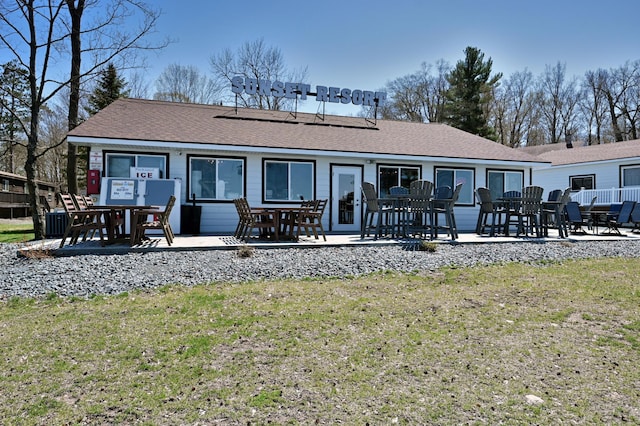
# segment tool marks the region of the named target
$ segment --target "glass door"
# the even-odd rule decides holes
[[[361,210],[361,194],[362,168],[357,166],[344,166],[334,165],[332,168],[332,187],[331,192],[332,196],[331,211],[331,231],[354,232],[360,232],[362,211]]]

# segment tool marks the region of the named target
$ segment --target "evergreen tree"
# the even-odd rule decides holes
[[[15,60],[14,60],[0,66],[0,156],[1,160],[0,169],[16,174],[18,167],[16,160],[16,148],[25,138],[23,124],[28,121],[29,113],[29,91],[28,72]]]
[[[98,83],[89,98],[89,105],[86,109],[89,114],[92,115],[103,109],[118,98],[128,97],[128,90],[124,90],[127,84],[125,80],[118,75],[117,70],[113,64],[109,63],[105,69],[101,71]]]
[[[484,55],[479,49],[468,46],[465,50],[465,59],[458,62],[455,67],[447,77],[450,85],[446,98],[445,111],[445,122],[459,129],[495,140],[495,130],[488,126],[488,109],[493,91],[502,75],[500,72],[491,78],[492,64],[491,57],[485,63]]]

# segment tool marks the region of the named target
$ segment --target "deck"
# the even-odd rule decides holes
[[[30,243],[28,247],[38,250],[45,250],[55,256],[68,256],[98,254],[121,254],[160,251],[164,252],[175,251],[234,250],[247,246],[257,249],[303,248],[365,246],[377,246],[394,245],[411,247],[416,244],[417,240],[409,238],[380,238],[376,240],[371,237],[360,238],[360,234],[334,234],[328,233],[326,242],[321,238],[317,240],[312,237],[301,236],[298,242],[287,241],[274,242],[266,240],[253,239],[248,243],[227,235],[177,235],[173,243],[170,247],[162,235],[151,235],[149,240],[133,247],[126,243],[121,243],[101,246],[99,240],[95,239],[70,246],[59,248],[60,238],[52,239]],[[640,240],[640,233],[631,232],[631,229],[623,228],[621,236],[606,234],[570,234],[568,238],[559,238],[556,230],[550,229],[548,237],[539,238],[527,237],[478,235],[474,233],[460,233],[458,239],[453,241],[445,235],[441,235],[438,239],[432,241],[437,244],[477,244],[500,243],[566,243],[592,241]]]

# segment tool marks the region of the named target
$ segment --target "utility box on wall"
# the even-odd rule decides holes
[[[87,175],[87,195],[100,194],[100,170],[88,170]]]

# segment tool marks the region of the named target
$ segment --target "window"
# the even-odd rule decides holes
[[[569,176],[571,191],[578,191],[582,189],[595,189],[595,175],[585,175],[581,176]]]
[[[435,187],[450,186],[453,190],[457,184],[462,183],[463,185],[460,192],[457,204],[474,205],[474,189],[475,185],[474,174],[474,169],[458,169],[436,168],[435,173]]]
[[[382,198],[388,196],[390,188],[394,186],[402,186],[406,188],[409,188],[411,182],[420,179],[420,167],[398,166],[380,166],[378,175],[379,179],[378,185],[379,189],[379,196]]]
[[[302,199],[314,199],[314,162],[290,161],[283,161],[265,160],[264,165],[264,197],[266,201],[298,201]]]
[[[167,176],[167,172],[166,167],[167,159],[165,155],[146,155],[138,154],[116,153],[106,153],[106,177],[130,177],[130,167],[139,167],[158,168],[160,173],[161,180]]]
[[[8,179],[4,179],[3,182],[3,191],[9,191],[10,187],[9,185],[9,181]]]
[[[488,189],[489,187],[493,199],[500,197],[507,191],[522,191],[524,179],[524,171],[507,171],[489,170],[487,174]]]
[[[621,167],[622,175],[622,187],[636,186],[640,186],[640,166],[632,166],[628,167]]]
[[[244,196],[244,160],[236,158],[227,158],[201,157],[189,156],[189,170],[188,174],[189,180],[189,186],[188,199],[193,199],[194,194],[196,200],[232,200]]]

